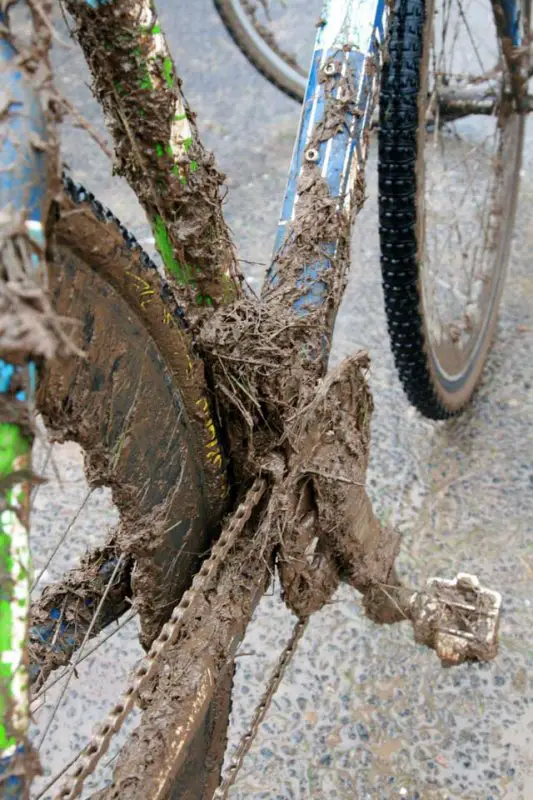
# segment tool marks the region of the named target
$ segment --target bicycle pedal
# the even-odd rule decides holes
[[[411,601],[411,613],[416,641],[424,644],[435,650],[444,666],[454,666],[467,661],[489,661],[495,657],[498,649],[498,631],[501,603],[501,594],[481,586],[477,576],[467,573],[458,573],[455,579],[450,580],[434,577],[428,580],[424,591],[415,593]]]

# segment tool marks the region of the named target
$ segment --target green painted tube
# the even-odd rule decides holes
[[[29,515],[31,440],[17,424],[1,423],[0,428],[0,693],[0,751],[2,758],[11,755],[26,736],[29,718],[26,642],[28,619],[30,587]]]
[[[35,395],[37,371],[34,361],[13,364],[0,358],[0,394],[3,400],[0,427],[0,798],[19,800],[27,795],[27,768],[34,760],[27,736],[30,718],[29,707],[28,653],[27,648],[31,585],[31,566],[29,536],[29,515],[32,481],[31,456],[33,437],[31,418]],[[26,223],[30,236],[42,246],[43,238],[41,225],[35,220]],[[32,261],[38,266],[37,256],[32,253]]]
[[[194,115],[188,106],[155,10],[153,0],[118,0],[93,7],[89,4],[66,0],[66,7],[77,22],[76,35],[95,79],[96,96],[104,108],[107,122],[114,140],[116,157],[115,170],[127,180],[137,195],[147,215],[170,282],[174,284],[181,304],[196,316],[199,306],[213,308],[230,303],[241,294],[241,279],[229,230],[223,218],[222,205],[224,176],[217,170],[212,155],[206,151],[200,139]]]

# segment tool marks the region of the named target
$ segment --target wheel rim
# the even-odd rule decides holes
[[[417,175],[419,212],[417,222],[421,291],[426,333],[433,367],[444,390],[452,393],[463,387],[476,372],[489,338],[503,284],[513,222],[520,164],[523,120],[512,112],[509,104],[501,103],[499,116],[466,117],[442,123],[440,98],[447,92],[472,87],[493,92],[500,99],[507,87],[506,70],[493,71],[498,63],[502,64],[490,0],[466,6],[452,0],[436,0],[427,9],[425,43],[420,80]],[[472,24],[481,13],[484,24],[476,27]]]
[[[305,3],[300,0],[285,2],[277,0],[230,0],[232,11],[238,23],[264,62],[268,63],[274,79],[283,84],[283,88],[302,100],[305,93],[308,70],[314,38],[314,24],[319,15],[321,4],[318,0]]]

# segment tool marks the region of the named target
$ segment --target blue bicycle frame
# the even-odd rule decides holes
[[[365,134],[369,129],[374,109],[383,52],[380,46],[386,39],[388,8],[384,0],[353,2],[342,0],[330,0],[325,6],[315,45],[303,107],[299,131],[290,168],[289,177],[273,251],[272,267],[268,271],[265,291],[275,287],[279,280],[276,268],[276,260],[284,245],[289,225],[295,218],[298,201],[297,185],[306,161],[312,161],[320,168],[322,177],[327,183],[330,196],[338,199],[338,207],[351,215],[354,191],[364,171],[368,144]],[[324,141],[310,152],[309,144],[315,131],[323,121],[328,102],[342,102],[342,85],[348,75],[353,86],[354,100],[345,116],[345,124],[337,135]],[[309,310],[324,303],[325,285],[321,279],[323,272],[331,268],[331,261],[326,257],[321,261],[307,265],[300,276],[301,285],[309,288],[298,301],[295,308],[300,314],[304,308]],[[325,249],[333,253],[337,246],[336,242],[325,243]]]
[[[294,312],[303,318],[328,302],[328,277],[336,268],[335,257],[341,243],[338,237],[320,240],[320,255],[299,267],[296,275],[286,275],[280,266],[283,253],[289,242],[291,226],[299,212],[299,184],[307,164],[314,163],[327,187],[329,196],[348,221],[353,221],[364,195],[364,172],[368,146],[368,136],[376,101],[387,38],[390,7],[384,0],[326,0],[317,34],[300,124],[274,246],[272,265],[268,272],[264,290],[266,300],[285,281],[294,280],[298,296],[293,305]],[[44,149],[34,147],[35,137],[46,140],[46,131],[38,94],[17,63],[17,53],[6,34],[7,20],[3,14],[0,21],[4,27],[0,49],[5,88],[11,102],[3,115],[4,137],[0,154],[0,195],[2,207],[23,218],[29,234],[40,247],[43,243],[44,205],[46,190],[46,157]],[[0,545],[0,557],[5,561],[0,576],[23,594],[18,619],[9,614],[15,593],[7,593],[3,585],[0,612],[3,616],[0,640],[0,749],[0,780],[3,798],[21,800],[28,792],[19,756],[30,752],[27,736],[29,713],[25,647],[29,601],[28,577],[12,571],[14,553],[29,553],[27,530],[2,517],[1,534],[9,538],[8,546]],[[515,46],[520,44],[520,6],[513,0],[492,0],[503,21],[501,31]],[[33,376],[32,353],[24,363],[11,364],[0,360],[0,394],[9,394],[15,376],[27,369]],[[317,135],[332,103],[342,109],[343,117],[336,126],[335,133],[321,139]],[[0,456],[3,462],[13,463],[10,440],[2,436],[2,428],[17,422],[13,420],[0,420]],[[105,0],[85,0],[96,11]],[[28,395],[20,393],[16,399],[27,404]],[[344,93],[348,86],[351,93],[349,103]],[[342,237],[349,238],[349,224]]]

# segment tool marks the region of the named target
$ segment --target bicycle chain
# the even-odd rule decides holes
[[[229,790],[234,783],[244,760],[257,734],[259,727],[269,708],[273,697],[279,686],[287,668],[295,652],[308,623],[309,617],[297,620],[291,636],[278,661],[264,693],[256,709],[251,725],[241,738],[234,757],[223,780],[213,795],[213,800],[226,800]]]
[[[195,601],[199,597],[203,602],[205,592],[209,589],[220,566],[239,537],[265,492],[267,487],[267,481],[263,478],[256,478],[244,500],[237,508],[220,537],[214,545],[210,556],[204,563],[194,578],[190,589],[186,591],[139,666],[135,669],[132,681],[122,696],[122,701],[115,705],[98,731],[93,737],[80,757],[81,762],[56,795],[54,800],[69,800],[80,795],[85,779],[93,773],[99,762],[108,749],[112,737],[119,732],[127,716],[131,712],[141,693],[156,674],[163,654],[176,642],[185,625],[196,614]]]

